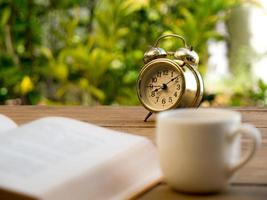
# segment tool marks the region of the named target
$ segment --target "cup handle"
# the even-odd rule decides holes
[[[244,134],[248,136],[252,139],[252,146],[250,150],[236,163],[228,167],[228,175],[231,176],[238,170],[244,166],[254,155],[256,151],[260,146],[261,142],[261,134],[259,130],[254,126],[250,124],[241,124],[241,126],[236,131],[233,136],[233,138],[241,134]]]

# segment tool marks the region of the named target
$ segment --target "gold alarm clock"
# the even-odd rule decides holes
[[[198,69],[199,56],[192,48],[188,47],[183,37],[175,34],[167,34],[169,35],[164,35],[158,38],[155,43],[144,55],[144,65],[140,72],[137,82],[137,92],[139,100],[142,104],[149,112],[144,121],[145,121],[154,113],[175,108],[198,107],[202,99],[203,93],[203,81]],[[173,52],[170,51],[166,51],[158,46],[160,40],[167,37],[173,37],[182,40],[184,46]]]

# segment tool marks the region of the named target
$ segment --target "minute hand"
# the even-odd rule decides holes
[[[173,81],[177,78],[178,78],[179,75],[177,75],[177,76],[173,78],[165,84],[167,85],[171,82]]]

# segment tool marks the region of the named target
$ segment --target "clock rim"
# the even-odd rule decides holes
[[[155,113],[160,112],[171,109],[176,108],[177,108],[182,99],[183,95],[185,92],[185,79],[183,71],[181,66],[173,60],[166,58],[158,58],[151,61],[144,65],[139,74],[137,81],[137,95],[139,100],[144,107],[148,110]],[[154,66],[152,65],[158,65],[161,64],[167,64],[172,67],[176,68],[180,73],[182,77],[182,81],[181,92],[179,97],[175,103],[170,107],[166,109],[155,109],[145,103],[141,96],[141,81],[143,76],[144,78],[144,72],[149,68]]]
[[[193,100],[192,107],[199,107],[199,106],[201,103],[203,97],[204,91],[204,83],[200,73],[196,68],[196,67],[189,64],[186,64],[186,65],[191,71],[195,77],[195,79],[197,83],[197,87],[195,99]]]

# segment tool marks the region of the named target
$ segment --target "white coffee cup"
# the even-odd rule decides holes
[[[161,168],[165,179],[168,184],[175,189],[183,192],[200,193],[216,192],[225,189],[230,179],[234,173],[248,162],[253,156],[256,150],[261,145],[261,134],[253,125],[247,124],[241,124],[241,115],[237,112],[224,109],[218,109],[201,108],[197,109],[181,109],[162,112],[157,115],[156,140],[159,152]],[[242,158],[240,158],[241,150],[241,134],[247,135],[253,140],[253,145]]]

